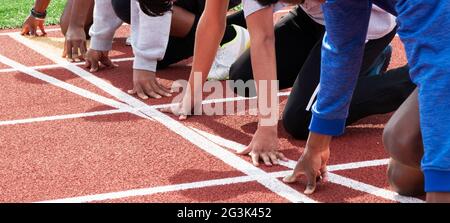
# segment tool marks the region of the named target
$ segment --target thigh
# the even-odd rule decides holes
[[[320,81],[321,57],[322,42],[319,40],[311,51],[309,56],[297,77],[293,86],[283,113],[283,121],[285,129],[294,137],[298,139],[307,139],[310,130],[308,129],[312,115],[311,108],[316,97],[318,86]]]
[[[111,0],[113,8],[117,16],[124,22],[128,24],[130,24],[131,20],[131,0]]]
[[[384,133],[384,143],[388,152],[393,159],[403,164],[411,167],[420,168],[420,162],[423,156],[423,146],[420,128],[420,121],[418,97],[418,90],[416,89],[400,107],[394,114],[386,125]]]
[[[396,34],[396,28],[389,33],[383,37],[379,39],[373,40],[371,40],[366,43],[364,52],[362,65],[361,68],[360,75],[363,74],[368,73],[375,61],[386,48],[392,41]]]

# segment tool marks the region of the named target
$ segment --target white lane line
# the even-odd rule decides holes
[[[16,120],[2,121],[0,121],[0,126],[10,125],[25,124],[39,122],[52,121],[61,120],[72,119],[89,117],[107,115],[129,112],[129,111],[122,109],[113,109],[111,110],[99,111],[93,112],[81,113],[73,114],[61,115],[42,117],[33,118]]]
[[[47,65],[33,66],[29,67],[35,70],[53,69],[62,68],[63,68],[61,65],[57,64],[50,64],[52,65]],[[112,59],[112,62],[125,62],[132,61],[135,59],[132,57],[128,57],[126,58]],[[17,69],[11,68],[6,68],[4,69],[0,69],[0,73],[15,72],[17,71]],[[86,63],[84,62],[77,62],[71,64],[78,65],[83,65]]]
[[[19,34],[22,32],[20,31],[12,31],[10,32],[6,32],[0,33],[0,36],[8,36],[12,34]],[[61,31],[61,28],[48,28],[50,29],[45,29],[46,32],[49,33],[47,32],[52,32]],[[127,26],[129,25],[125,23],[123,24],[121,25],[123,26]]]
[[[337,174],[329,173],[329,178],[330,182],[360,191],[380,197],[386,199],[403,203],[424,203],[424,201],[418,198],[402,196],[397,193],[381,188],[373,186],[373,185],[366,184],[355,180],[338,175]]]
[[[236,155],[225,149],[211,142],[205,138],[178,121],[171,118],[167,115],[160,112],[141,101],[133,97],[92,74],[76,66],[71,64],[57,55],[43,54],[45,50],[35,44],[30,40],[20,35],[11,34],[11,37],[53,61],[59,64],[108,93],[120,100],[135,108],[144,107],[140,111],[156,121],[159,122],[175,133],[179,135],[206,152],[221,160],[227,164],[249,176],[262,175],[266,174],[268,177],[268,173],[250,164]],[[292,202],[317,202],[300,193],[277,179],[273,178],[257,178],[258,182],[273,192],[286,199]]]
[[[22,32],[20,31],[13,31],[11,32],[6,32],[0,33],[0,36],[8,36],[12,34],[19,34]],[[53,28],[49,29],[45,29],[45,30],[47,33],[50,32],[59,31],[62,29],[58,28]]]
[[[84,79],[90,83],[96,86],[107,93],[135,108],[138,107],[143,107],[147,106],[145,103],[130,95],[113,86],[106,81],[79,67],[71,63],[57,55],[49,53],[42,53],[46,51],[42,46],[35,44],[34,41],[19,34],[11,34],[10,37],[39,53],[43,56],[51,60],[62,67],[70,71],[74,74]]]
[[[239,157],[235,154],[227,150],[208,140],[199,134],[177,121],[151,108],[145,108],[143,112],[161,123],[171,130],[189,141],[204,151],[214,156],[234,168],[246,174],[247,175],[255,177],[258,182],[273,192],[286,199],[292,202],[314,203],[315,201],[302,194],[275,178],[265,177],[263,178],[255,176],[268,176],[268,173],[256,167]]]
[[[371,167],[382,166],[387,165],[390,159],[379,159],[381,160],[376,160],[356,162],[328,166],[328,171],[337,171],[355,169]],[[193,130],[202,135],[211,141],[219,145],[224,147],[235,151],[239,151],[244,150],[246,146],[237,142],[230,140],[224,138],[207,132],[196,128],[191,127]],[[292,160],[287,161],[289,162],[282,162],[283,165],[291,169],[295,169],[296,162]]]
[[[43,81],[78,95],[115,108],[124,109],[138,115],[138,112],[132,111],[130,106],[108,98],[96,94],[81,88],[75,86],[40,72],[32,69],[14,61],[0,54],[0,62],[16,69],[23,73]]]
[[[97,116],[123,113],[131,111],[138,111],[144,107],[139,108],[132,108],[128,110],[122,109],[114,109],[94,112],[90,112],[73,114],[60,115],[50,116],[39,117],[23,119],[13,120],[6,120],[0,121],[0,126],[7,125],[25,124],[37,122],[53,121],[60,120],[73,119],[80,118]],[[208,104],[221,103],[232,102],[244,100],[252,100],[256,98],[231,97],[233,98],[212,99],[208,100],[204,100],[202,103],[204,105]],[[169,103],[171,104],[151,105],[150,107],[155,109],[166,108],[176,105],[176,103]],[[290,92],[279,93],[279,96],[283,96],[288,94]]]
[[[383,124],[361,124],[357,125],[352,125],[347,127],[347,128],[360,129],[384,129],[385,125]]]
[[[336,165],[328,166],[328,170],[331,171],[339,171],[344,170],[357,169],[371,167],[383,166],[388,165],[389,161],[389,159],[378,159],[380,160],[376,160],[366,161],[356,162],[345,164],[340,164]]]
[[[345,177],[330,173],[334,177],[330,177],[329,182],[337,184],[356,190],[368,193],[382,198],[399,202],[404,203],[420,203],[424,201],[416,198],[402,196],[394,192],[357,181]],[[382,159],[380,160],[376,160],[336,165],[329,166],[328,169],[330,171],[336,171],[343,170],[356,169],[368,167],[383,166],[388,164],[389,159]],[[217,136],[201,130],[192,128],[198,133],[202,135],[217,144],[236,151],[239,151],[245,148],[245,145]],[[290,160],[287,162],[280,162],[280,164],[291,169],[294,169],[296,165],[296,161]]]
[[[202,189],[210,187],[219,186],[223,186],[235,184],[251,182],[255,181],[255,178],[250,176],[242,176],[240,177],[235,177],[220,179],[181,184],[164,186],[152,187],[147,188],[135,189],[124,191],[114,192],[83,196],[43,201],[35,202],[38,203],[79,203],[98,202],[102,201],[119,199],[153,195],[158,193],[177,192],[194,189]],[[270,173],[268,177],[267,175],[258,176],[258,178],[279,178],[287,176],[289,173],[289,171],[282,171],[280,172]]]

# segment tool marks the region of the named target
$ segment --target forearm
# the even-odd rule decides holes
[[[74,2],[74,3],[71,10],[70,17],[69,29],[72,27],[77,27],[84,28],[85,24],[85,23],[90,12],[90,8],[94,1],[95,0],[81,0],[83,1],[78,1]]]
[[[50,2],[50,0],[36,0],[34,6],[35,11],[41,13],[45,12],[47,9]]]
[[[320,134],[318,133],[310,132],[306,145],[307,152],[306,150],[305,152],[315,153],[319,153],[329,149],[332,138],[332,136]]]
[[[223,37],[226,25],[226,16],[228,4],[228,0],[223,1],[211,0],[207,0],[204,12],[200,19],[197,29],[195,42],[193,63],[189,82],[190,86],[195,86],[191,88],[191,94],[198,93],[202,91],[202,86],[194,83],[196,78],[197,80],[201,77],[201,83],[204,83],[209,73],[221,41]]]
[[[337,0],[335,1],[328,1],[323,6],[327,29],[322,50],[321,74],[320,87],[316,103],[313,107],[313,116],[310,127],[310,131],[327,135],[339,135],[343,133],[350,103],[361,66],[371,9],[371,5],[368,1],[358,0]]]
[[[251,58],[255,84],[257,89],[258,99],[258,112],[260,128],[276,128],[278,121],[278,86],[276,68],[275,38],[272,17],[273,8],[269,7],[247,16],[247,23],[251,38],[252,47],[251,48]]]

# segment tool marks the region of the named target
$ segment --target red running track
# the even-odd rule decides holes
[[[0,55],[28,67],[47,65],[57,65],[43,68],[34,68],[41,75],[56,79],[78,89],[72,92],[17,70],[0,60],[1,105],[0,122],[0,202],[33,202],[57,200],[63,202],[290,202],[296,199],[304,199],[303,191],[305,179],[294,185],[286,185],[279,180],[287,174],[291,166],[261,167],[252,172],[245,171],[252,168],[249,157],[233,155],[233,147],[249,144],[257,124],[257,118],[250,115],[236,116],[195,116],[180,124],[196,131],[200,130],[210,135],[202,135],[209,140],[205,149],[188,140],[194,133],[182,136],[155,119],[141,117],[104,103],[106,99],[129,106],[127,100],[121,100],[82,78],[75,72],[59,66],[53,59],[58,56],[39,45],[41,50],[36,51],[26,46],[30,39],[17,38],[14,30],[0,32]],[[336,179],[330,183],[318,185],[317,193],[307,198],[317,202],[396,202],[421,201],[414,198],[398,197],[390,190],[385,177],[387,155],[384,151],[381,141],[382,129],[390,115],[382,115],[365,119],[347,130],[347,134],[333,141],[330,165],[335,168]],[[93,75],[124,92],[131,88],[132,60],[118,62],[119,68],[100,71]],[[281,149],[290,160],[298,160],[306,142],[294,140],[280,127],[279,133]],[[188,78],[190,69],[189,60],[157,73],[163,84],[169,87],[175,80]],[[116,37],[112,54],[113,59],[132,58],[131,48],[123,45],[129,31],[129,27],[122,26]],[[406,61],[401,44],[397,38],[393,43],[394,51],[391,68],[403,65]],[[151,106],[169,104],[174,98],[159,100],[150,99],[144,102]],[[276,188],[295,193],[288,195],[274,191],[274,187],[266,186],[268,176],[276,182]],[[93,100],[85,97],[79,89],[83,89],[98,97]],[[57,30],[48,34],[53,39],[62,38]],[[219,156],[208,145],[219,145],[219,152],[224,156]],[[33,38],[30,42],[47,42],[42,38]],[[286,102],[287,96],[281,96],[282,109]],[[360,163],[375,160],[376,164]],[[349,186],[348,181],[357,183]],[[227,159],[236,160],[230,163]]]

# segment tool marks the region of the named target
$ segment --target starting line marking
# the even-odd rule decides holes
[[[423,203],[424,201],[416,198],[410,197],[402,196],[397,193],[381,188],[338,175],[333,173],[329,173],[329,182],[340,185],[356,190],[368,193],[382,198],[399,202],[404,203]],[[366,167],[383,166],[388,164],[389,159],[383,159],[379,160],[375,160],[362,162],[356,162],[352,163],[329,166],[328,169],[330,171],[336,171],[362,168]],[[236,151],[240,151],[244,149],[245,145],[220,137],[198,129],[193,129],[197,132],[210,140],[215,143],[222,146]],[[297,162],[290,160],[287,162],[280,162],[280,164],[291,169],[295,168]]]
[[[151,195],[159,193],[176,192],[193,189],[197,189],[218,186],[222,186],[234,184],[244,183],[251,182],[255,181],[255,178],[250,176],[243,176],[239,177],[235,177],[213,180],[202,181],[198,182],[188,183],[173,185],[154,187],[145,188],[123,191],[107,193],[91,195],[68,198],[36,202],[37,203],[84,203],[109,200]],[[267,177],[272,178],[280,178],[286,176],[290,173],[287,171],[280,171],[282,172],[271,173],[270,176],[265,175],[257,176],[257,177],[262,179]]]
[[[8,120],[0,121],[0,126],[8,125],[25,124],[37,122],[53,121],[60,120],[80,118],[107,115],[123,113],[133,111],[139,111],[145,107],[138,107],[140,108],[120,109],[114,109],[102,111],[91,112],[72,114],[48,116],[32,118],[13,120]],[[249,98],[239,97],[234,97],[232,98],[226,98],[205,100],[201,103],[204,105],[218,103],[234,102],[238,101],[247,100],[255,100],[256,97]],[[151,105],[150,107],[157,109],[170,107],[176,104],[174,103],[169,103],[171,104]],[[288,96],[291,92],[282,92],[277,95],[280,96]]]
[[[255,177],[257,182],[282,197],[292,202],[316,203],[316,201],[297,191],[275,178],[269,177],[258,177],[261,176],[270,176],[267,172],[254,166],[231,152],[211,142],[202,136],[178,121],[173,119],[167,115],[160,112],[141,101],[115,87],[94,75],[70,63],[56,55],[46,54],[41,53],[46,51],[35,44],[30,40],[18,34],[11,34],[10,37],[30,48],[65,68],[94,85],[120,100],[135,108],[144,107],[140,111],[147,116],[165,126],[173,132],[184,138],[205,152],[217,158],[232,167],[252,177]]]

